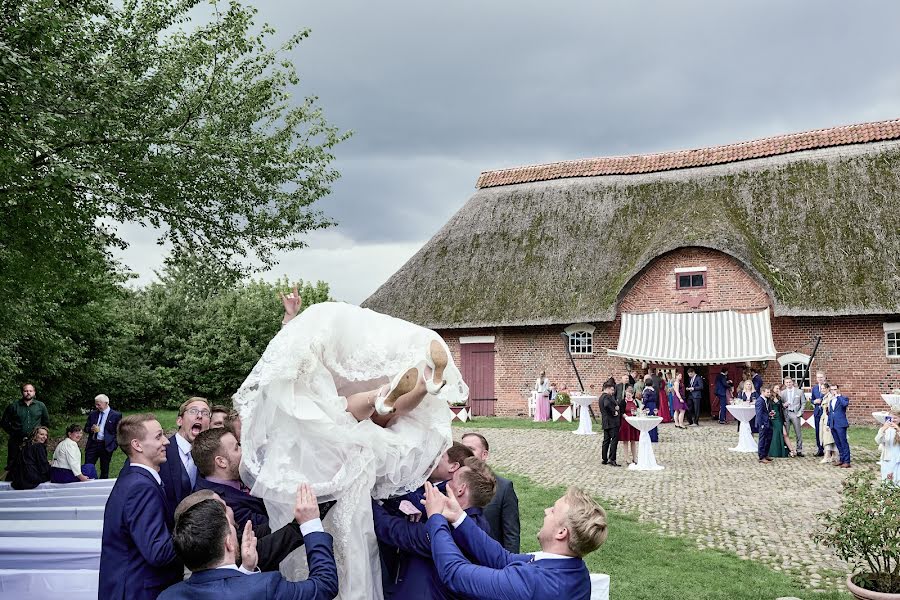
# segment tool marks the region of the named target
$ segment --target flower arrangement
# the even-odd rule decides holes
[[[553,404],[557,406],[564,406],[571,405],[571,398],[569,394],[565,392],[559,392],[556,396],[554,400]]]
[[[468,405],[468,399],[464,399],[462,400],[458,400],[448,401],[449,406],[459,407]]]
[[[642,401],[636,397],[635,402],[636,407],[632,416],[639,417],[645,417],[649,415],[649,411],[645,408]]]

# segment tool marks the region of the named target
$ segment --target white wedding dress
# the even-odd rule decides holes
[[[373,530],[371,498],[385,498],[416,489],[422,485],[452,441],[448,401],[465,399],[469,392],[452,360],[445,372],[446,384],[437,395],[428,395],[410,414],[396,418],[388,429],[367,420],[359,422],[346,410],[346,397],[357,392],[375,389],[402,371],[424,360],[426,348],[432,339],[446,345],[435,332],[394,318],[348,304],[331,302],[312,305],[297,316],[272,339],[262,357],[233,398],[242,420],[242,477],[254,495],[265,499],[273,531],[291,520],[295,493],[299,482],[310,482],[320,502],[334,499],[338,501],[323,523],[327,531],[333,535],[340,585],[339,599],[382,599],[379,554]],[[307,576],[305,554],[302,547],[281,564],[285,576],[294,580]]]

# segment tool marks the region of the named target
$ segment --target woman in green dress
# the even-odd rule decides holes
[[[769,453],[769,458],[783,458],[789,456],[789,451],[784,442],[784,429],[785,417],[783,404],[780,397],[772,393],[772,390],[763,388],[763,394],[766,398],[767,406],[770,411],[774,411],[774,416],[771,420],[772,433],[772,440],[770,444]]]

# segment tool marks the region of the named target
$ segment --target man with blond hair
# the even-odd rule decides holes
[[[453,597],[440,581],[432,559],[430,542],[424,522],[413,522],[406,518],[389,514],[382,506],[373,500],[374,530],[379,542],[398,548],[405,553],[401,555],[398,578],[391,597],[398,600],[413,600],[421,598],[441,599]],[[461,467],[453,471],[451,479],[446,484],[447,493],[454,498],[461,511],[470,517],[477,527],[487,533],[491,530],[481,511],[493,498],[496,488],[496,481],[492,471],[484,462],[474,457],[467,457]]]
[[[176,555],[171,536],[175,518],[161,487],[160,467],[167,459],[166,448],[170,443],[153,413],[123,416],[118,427],[118,444],[128,457],[128,462],[119,475],[105,505],[99,571],[99,598],[106,600],[154,600],[165,588],[181,579],[183,568]]]
[[[178,431],[170,437],[167,449],[167,460],[160,470],[166,496],[173,512],[180,502],[192,492],[197,478],[197,469],[191,454],[192,445],[197,435],[209,428],[210,418],[210,409],[208,401],[201,397],[190,397],[180,406],[177,419]]]
[[[426,525],[431,542],[432,556],[442,583],[453,593],[484,600],[543,599],[589,600],[591,593],[590,575],[582,557],[600,547],[607,538],[607,522],[605,510],[581,489],[572,487],[546,511],[543,524],[537,536],[542,550],[532,554],[512,554],[477,527],[466,516],[452,495],[446,496],[426,483],[425,509],[429,517]]]

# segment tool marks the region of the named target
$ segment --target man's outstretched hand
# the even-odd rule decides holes
[[[241,543],[241,564],[244,569],[251,572],[255,571],[258,564],[257,542],[257,538],[253,530],[251,521],[248,520],[245,525]]]
[[[306,522],[311,520],[320,518],[320,512],[316,497],[312,491],[308,483],[301,483],[298,487],[295,500],[294,515],[296,522],[301,525]]]
[[[286,324],[296,316],[297,316],[302,308],[302,299],[299,293],[297,284],[295,284],[292,291],[286,296],[281,292],[279,292],[279,296],[282,302],[285,312],[282,322],[282,324]]]

